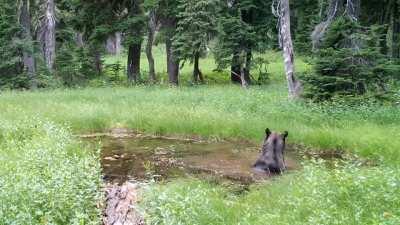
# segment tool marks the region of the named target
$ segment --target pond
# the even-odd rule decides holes
[[[111,183],[122,183],[129,180],[140,181],[167,181],[171,179],[183,177],[199,177],[203,179],[226,180],[237,183],[246,184],[265,179],[272,176],[264,172],[256,171],[251,167],[259,155],[261,143],[258,145],[245,141],[206,141],[174,139],[159,137],[151,137],[123,136],[119,137],[101,136],[90,140],[101,143],[101,163],[105,181]],[[299,169],[298,157],[293,150],[287,149],[285,158],[288,171]]]

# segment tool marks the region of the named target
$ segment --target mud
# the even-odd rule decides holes
[[[259,154],[259,145],[245,141],[225,141],[211,142],[192,139],[180,139],[139,135],[135,134],[125,135],[105,135],[85,137],[90,139],[92,143],[100,143],[102,148],[101,155],[101,162],[105,181],[109,183],[123,183],[127,181],[166,181],[177,178],[184,177],[198,177],[203,179],[220,180],[226,180],[239,183],[247,184],[261,180],[269,177],[272,175],[261,171],[255,171],[252,166]],[[290,148],[286,150],[286,163],[289,172],[300,168],[298,161],[299,157]]]

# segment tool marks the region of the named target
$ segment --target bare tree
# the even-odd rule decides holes
[[[290,13],[289,0],[278,0],[276,11],[273,6],[273,11],[275,15],[279,18],[279,43],[281,48],[283,48],[283,54],[286,77],[288,85],[289,97],[292,98],[298,98],[300,95],[302,90],[302,86],[299,80],[295,76],[294,57],[294,53],[290,27]]]
[[[30,80],[30,86],[33,90],[37,87],[36,80],[36,64],[34,55],[33,40],[31,30],[31,16],[29,10],[29,0],[22,0],[21,4],[20,13],[20,23],[23,30],[22,33],[22,39],[23,39],[25,43],[25,47],[23,49],[23,59],[24,69],[27,73]]]
[[[45,0],[43,3],[44,12],[45,12],[41,22],[40,39],[41,44],[43,53],[47,68],[52,73],[54,69],[54,65],[56,54],[56,43],[55,32],[56,28],[55,11],[55,5],[54,0]]]
[[[326,15],[325,19],[315,26],[314,30],[311,35],[313,46],[313,51],[319,48],[326,33],[329,27],[336,18],[341,15],[344,15],[351,19],[351,20],[356,21],[359,19],[360,11],[360,6],[361,0],[330,0],[327,8],[326,9]],[[358,49],[360,44],[358,39],[350,39],[350,44],[353,49]],[[323,10],[321,7],[321,15]]]

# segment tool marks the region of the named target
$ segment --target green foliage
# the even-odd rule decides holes
[[[16,88],[27,87],[27,76],[15,76],[18,74],[22,74],[22,64],[20,56],[20,51],[23,44],[19,39],[18,35],[21,31],[21,27],[19,26],[17,14],[17,5],[15,1],[5,0],[1,0],[0,3],[0,87],[6,86],[10,88]]]
[[[331,24],[323,41],[321,49],[318,50],[315,61],[314,72],[303,77],[305,84],[305,96],[317,100],[322,100],[331,99],[334,95],[343,96],[353,96],[369,94],[372,95],[384,95],[388,90],[387,83],[400,71],[400,67],[396,66],[380,53],[379,48],[376,46],[379,41],[379,34],[376,33],[377,29],[362,28],[356,23],[347,18],[341,17]]]
[[[266,84],[269,80],[269,75],[270,75],[267,68],[269,63],[270,62],[262,57],[255,57],[252,61],[253,65],[252,68],[253,68],[258,72],[258,76],[257,83],[260,84]]]
[[[307,163],[301,172],[290,174],[267,183],[252,186],[250,190],[242,195],[236,195],[221,187],[200,181],[192,180],[177,181],[149,188],[145,193],[145,197],[141,207],[146,210],[147,224],[228,224],[252,224],[257,225],[272,224],[346,224],[350,225],[365,224],[398,224],[400,220],[400,172],[398,167],[387,167],[363,168],[353,165],[340,166],[333,169],[328,169],[318,163]]]
[[[321,20],[321,15],[319,15],[321,9],[325,8],[324,6],[328,2],[324,0],[303,0],[301,1],[291,1],[291,11],[293,11],[291,18],[292,35],[295,51],[298,54],[311,54],[312,46],[310,35],[318,21]]]
[[[247,0],[238,2],[234,1],[231,6],[223,4],[219,13],[221,15],[218,19],[217,36],[217,42],[213,51],[218,69],[224,69],[230,65],[235,64],[232,60],[232,56],[243,50],[258,52],[264,52],[266,49],[276,45],[277,41],[276,36],[277,32],[275,28],[276,20],[271,11],[271,7],[272,1]]]
[[[173,39],[174,43],[174,49],[181,60],[189,60],[192,62],[195,55],[204,55],[208,49],[208,43],[211,39],[213,34],[216,32],[217,7],[218,5],[216,0],[202,0],[195,2],[188,0],[180,0],[178,8],[179,12],[177,16],[178,21],[175,35]]]
[[[75,86],[84,86],[88,80],[95,78],[97,76],[97,72],[94,70],[93,65],[94,63],[92,58],[88,49],[83,47],[76,47],[71,44],[66,43],[59,49],[56,60],[56,64],[57,68],[56,72],[57,76],[61,79],[63,85],[68,87]]]
[[[49,122],[33,117],[27,117],[20,120],[8,120],[3,118],[0,125],[0,224],[8,225],[15,224],[73,224],[77,225],[86,224],[100,224],[100,211],[95,205],[101,200],[100,185],[100,167],[97,154],[87,149],[74,140],[69,130]]]

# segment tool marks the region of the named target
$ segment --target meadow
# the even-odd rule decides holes
[[[259,86],[253,86],[246,90],[229,83],[227,74],[214,72],[213,58],[206,58],[200,62],[209,85],[190,85],[190,64],[182,69],[182,87],[172,88],[165,84],[152,85],[101,87],[31,91],[9,91],[0,93],[0,224],[12,224],[12,220],[20,224],[99,224],[99,210],[96,205],[101,199],[101,170],[98,160],[98,151],[88,150],[75,135],[104,131],[113,128],[120,127],[150,134],[180,136],[199,136],[211,139],[244,139],[259,143],[262,139],[266,127],[280,131],[289,130],[289,144],[301,146],[305,150],[335,151],[340,150],[374,162],[374,166],[363,166],[349,162],[328,169],[321,161],[304,161],[304,169],[251,187],[249,191],[241,195],[231,193],[226,188],[203,181],[194,179],[173,181],[166,184],[152,184],[145,189],[142,206],[149,224],[400,224],[400,169],[398,165],[400,158],[400,115],[398,106],[366,101],[356,105],[340,101],[320,104],[303,101],[292,101],[287,99],[287,91],[284,81],[282,61],[278,53],[269,53],[263,56],[269,60],[270,83]],[[157,74],[165,77],[163,54],[162,48],[156,48],[155,53]],[[297,60],[298,71],[306,71],[309,67],[303,60]],[[105,58],[106,64],[125,60],[124,56]],[[142,60],[145,75],[146,60]]]

